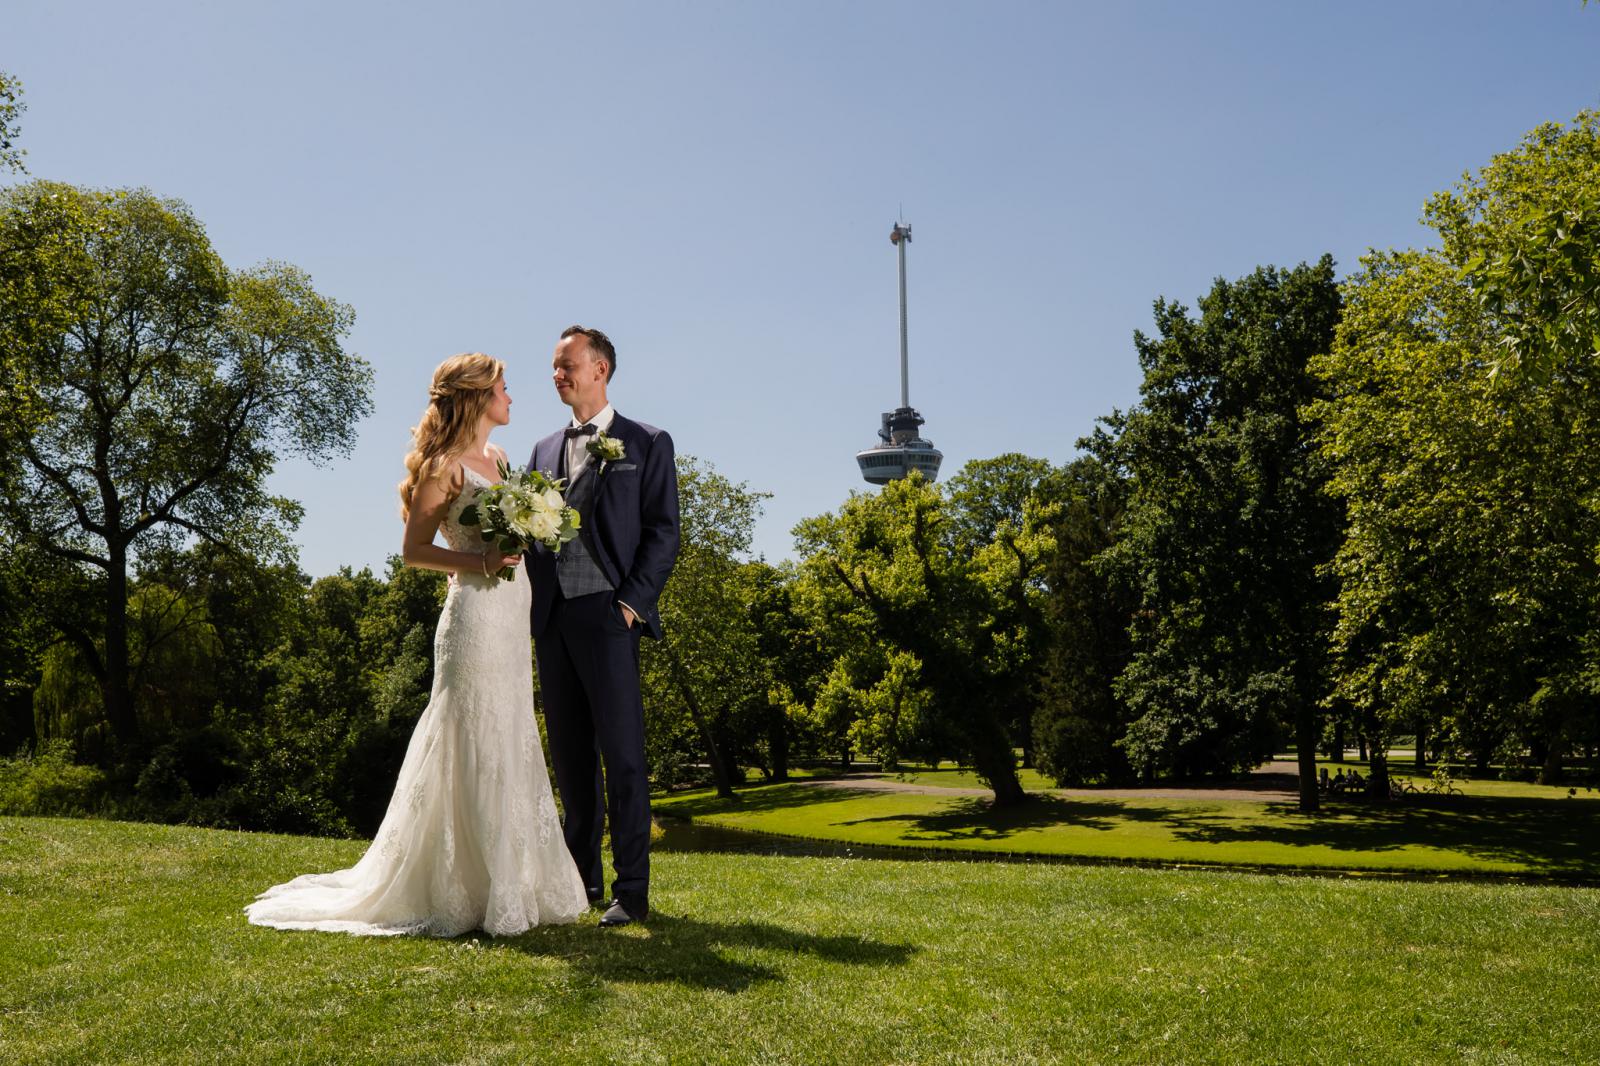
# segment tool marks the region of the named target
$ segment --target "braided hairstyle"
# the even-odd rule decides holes
[[[446,466],[464,452],[475,436],[482,418],[492,399],[494,384],[504,375],[505,363],[482,353],[474,352],[452,356],[436,367],[429,392],[430,401],[417,426],[412,429],[412,448],[404,458],[408,476],[398,485],[403,519],[408,519],[416,489],[420,484],[443,473]]]

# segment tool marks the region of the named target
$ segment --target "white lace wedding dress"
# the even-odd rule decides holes
[[[514,935],[538,924],[571,922],[588,907],[584,885],[564,842],[534,719],[529,621],[531,593],[526,567],[519,567],[513,582],[464,573],[450,586],[435,635],[435,671],[431,698],[413,733],[387,813],[372,845],[355,867],[333,873],[304,875],[267,890],[245,909],[250,923],[284,929],[314,929],[366,935],[425,934],[448,937],[479,929],[493,935]],[[458,523],[461,512],[489,483],[469,469],[463,489],[440,527],[451,548],[477,552],[483,541]]]

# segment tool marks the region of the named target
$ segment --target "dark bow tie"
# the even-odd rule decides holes
[[[579,426],[569,426],[564,431],[564,439],[569,440],[578,437],[595,435],[598,431],[598,427],[591,423],[587,423]]]

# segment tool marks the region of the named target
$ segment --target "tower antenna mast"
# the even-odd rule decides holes
[[[890,240],[897,246],[899,272],[901,407],[910,408],[909,393],[908,327],[906,280],[906,245],[912,241],[912,228],[897,221],[892,231]]]

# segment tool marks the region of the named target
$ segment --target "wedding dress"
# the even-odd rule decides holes
[[[449,938],[478,928],[492,935],[515,935],[535,925],[571,922],[588,908],[585,888],[563,838],[534,718],[529,622],[531,594],[527,569],[520,566],[512,582],[465,572],[451,583],[436,631],[432,696],[412,735],[386,815],[372,845],[355,867],[334,873],[305,875],[267,890],[245,909],[250,923],[284,929],[314,929],[366,935],[427,934]],[[476,532],[462,528],[459,515],[489,483],[468,468],[463,490],[448,510],[440,528],[450,548],[478,553],[483,543]]]

